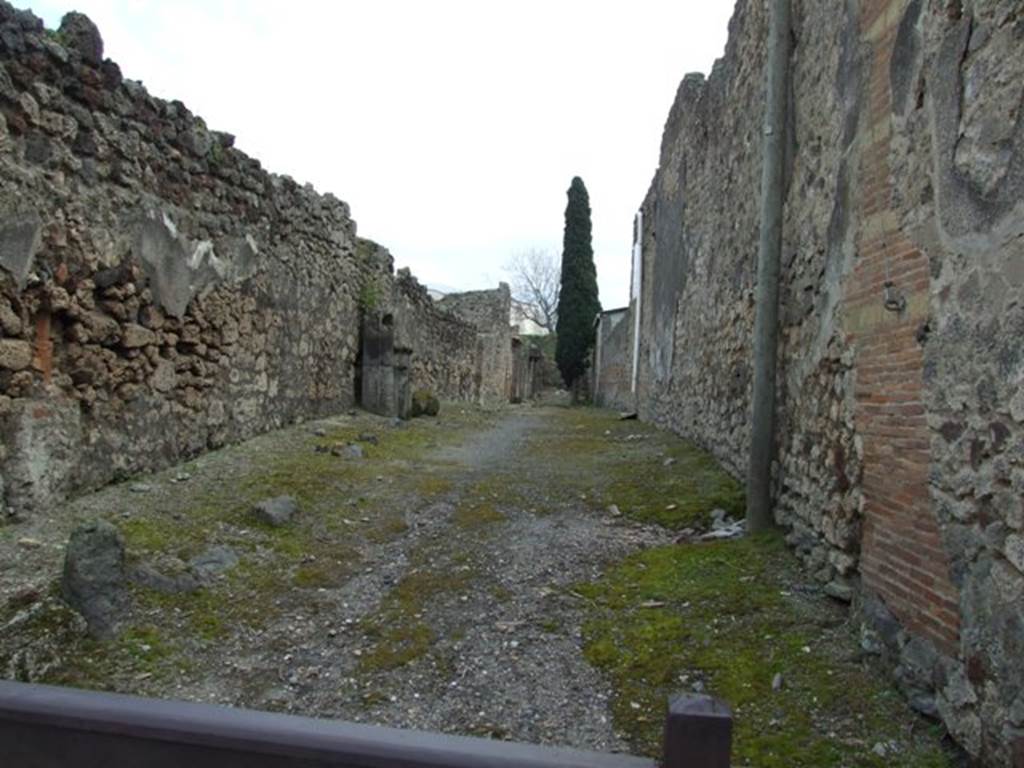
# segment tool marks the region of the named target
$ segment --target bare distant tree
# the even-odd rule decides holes
[[[556,327],[558,302],[561,283],[561,271],[558,259],[549,251],[535,248],[518,253],[512,256],[504,268],[509,273],[513,299],[525,318],[548,331],[554,333]]]

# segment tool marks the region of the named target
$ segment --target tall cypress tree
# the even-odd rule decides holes
[[[594,342],[594,321],[601,309],[598,297],[596,270],[593,259],[591,213],[588,193],[580,177],[574,177],[568,192],[568,202],[566,210],[561,275],[561,289],[558,306],[556,361],[566,385],[572,388],[586,371],[589,352]]]

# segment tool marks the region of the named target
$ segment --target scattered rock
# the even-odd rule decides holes
[[[772,680],[772,690],[777,692],[783,688],[784,682],[783,677],[781,673],[776,673]]]
[[[439,415],[440,405],[438,398],[431,392],[425,389],[415,391],[412,397],[412,406],[411,413],[412,417],[427,416],[435,416]]]
[[[609,514],[613,517],[620,517],[622,514],[620,510],[617,505],[613,504],[608,507]]]
[[[137,493],[142,494],[151,492],[153,488],[150,484],[138,483],[130,486],[129,490],[133,493]]]
[[[253,515],[260,521],[273,527],[284,527],[298,511],[297,503],[294,498],[289,496],[282,496],[261,501],[254,506],[252,510]]]
[[[192,479],[190,473],[179,473],[173,480],[173,482],[178,483],[182,483],[187,482]]]
[[[634,412],[623,412],[619,414],[619,420],[621,421],[638,420],[638,413]]]
[[[37,539],[25,537],[18,540],[18,546],[30,550],[43,548],[44,544],[43,542]]]
[[[327,435],[327,431],[324,427],[319,427],[314,430],[314,435],[318,437],[323,437]]]
[[[653,600],[649,600],[640,604],[640,607],[646,609],[655,609],[665,607],[666,603],[663,601]]]
[[[665,467],[669,467],[677,463],[677,459],[670,457],[664,460],[663,465]]]
[[[108,638],[116,633],[119,621],[129,603],[124,554],[124,542],[118,529],[106,521],[96,521],[80,525],[72,532],[65,557],[61,588],[65,600],[86,619],[90,633],[97,637]]]
[[[192,572],[199,581],[206,582],[238,565],[239,560],[238,556],[232,548],[225,546],[215,546],[192,559],[189,563]]]
[[[686,543],[692,540],[697,535],[697,531],[692,528],[686,528],[681,530],[675,540],[675,543]]]
[[[130,569],[129,578],[133,583],[145,588],[165,594],[195,593],[201,586],[195,575],[187,571],[184,563],[178,561],[179,567],[173,569],[172,573],[166,573],[149,564],[139,564]]]
[[[362,459],[366,456],[361,446],[354,444],[339,444],[334,446],[331,450],[332,455],[343,458],[350,459]]]
[[[833,580],[824,586],[824,592],[831,597],[845,603],[850,603],[853,598],[853,588],[848,584],[839,580]]]
[[[737,522],[732,522],[702,535],[697,539],[700,541],[707,541],[740,538],[745,534],[745,521],[739,521]]]

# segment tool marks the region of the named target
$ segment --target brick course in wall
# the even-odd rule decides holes
[[[929,494],[930,436],[924,404],[924,357],[919,335],[927,322],[930,279],[928,258],[902,233],[892,207],[893,189],[889,160],[893,118],[890,69],[896,34],[906,6],[905,0],[882,0],[864,4],[861,29],[869,54],[867,93],[862,130],[860,210],[855,267],[847,283],[842,311],[849,340],[856,349],[855,420],[864,445],[864,518],[861,571],[865,586],[877,593],[908,629],[932,639],[945,654],[956,655],[959,639],[959,604],[957,591],[949,576],[949,563]],[[894,305],[887,309],[882,301],[890,284]]]

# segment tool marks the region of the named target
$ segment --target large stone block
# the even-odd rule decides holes
[[[124,543],[119,531],[112,525],[103,520],[82,524],[73,531],[66,552],[61,586],[62,594],[69,604],[86,619],[91,633],[98,637],[107,638],[116,634],[119,623],[129,604]]]

